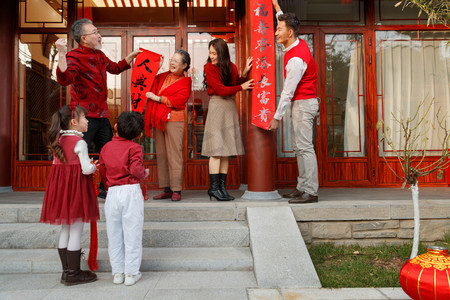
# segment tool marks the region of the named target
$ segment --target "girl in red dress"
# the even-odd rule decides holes
[[[70,107],[64,105],[52,116],[50,129],[48,133],[49,143],[48,147],[50,152],[54,157],[53,164],[49,173],[40,221],[45,223],[62,225],[58,249],[63,269],[61,280],[65,285],[71,285],[92,282],[97,279],[96,274],[89,271],[80,271],[81,239],[84,223],[99,219],[99,212],[97,198],[91,174],[96,171],[96,163],[89,158],[87,144],[82,138],[82,132],[86,132],[88,128],[87,111],[81,106]]]

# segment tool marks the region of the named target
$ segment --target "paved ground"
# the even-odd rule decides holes
[[[59,283],[60,274],[55,273],[37,274],[0,274],[0,300],[11,299],[17,300],[28,299],[148,299],[160,300],[173,299],[218,300],[222,299],[233,300],[253,300],[330,299],[381,299],[410,299],[400,288],[317,289],[259,289],[251,271],[210,272],[148,272],[144,273],[143,279],[134,286],[128,287],[121,285],[117,286],[112,283],[112,276],[108,273],[98,273],[99,280],[94,283],[70,287],[65,286]],[[390,188],[363,189],[356,188],[352,189],[319,189],[319,203],[325,204],[329,202],[340,201],[400,201],[411,200],[411,193],[408,189]],[[0,194],[0,204],[42,204],[43,192],[8,192]],[[420,189],[420,199],[446,201],[450,199],[449,188],[430,188],[424,187]],[[205,191],[183,191],[183,203],[210,202]],[[236,190],[230,192],[236,197],[236,202],[250,202],[239,198],[244,192]],[[150,198],[154,195],[159,191],[150,191]],[[274,201],[287,202],[286,198]],[[282,190],[280,194],[286,191]]]
[[[112,284],[112,276],[108,273],[98,273],[99,280],[93,283],[68,287],[59,283],[60,274],[36,274],[0,275],[0,300],[15,300],[38,299],[46,300],[55,299],[97,299],[118,300],[129,299],[162,300],[283,300],[306,299],[334,300],[339,299],[372,300],[395,299],[401,300],[410,298],[399,288],[371,288],[337,289],[263,289],[257,288],[251,272],[147,272],[143,274],[143,279],[133,286],[116,285]]]

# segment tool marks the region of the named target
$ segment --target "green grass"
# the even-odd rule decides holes
[[[409,258],[412,247],[411,243],[399,246],[393,246],[361,247],[357,245],[347,246],[335,246],[331,244],[321,244],[308,247],[313,262],[323,287],[326,288],[334,288],[375,287],[401,287],[398,280],[400,270],[403,265]],[[447,235],[444,241],[434,243],[437,245],[450,248],[450,235]],[[419,254],[426,253],[426,246],[429,244],[420,244],[419,249]]]

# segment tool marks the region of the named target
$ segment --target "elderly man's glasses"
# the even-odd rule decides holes
[[[93,35],[101,35],[99,31],[93,31],[93,32],[85,34],[83,34],[84,36]]]

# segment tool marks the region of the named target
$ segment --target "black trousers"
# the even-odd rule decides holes
[[[96,148],[89,151],[100,153],[101,150],[106,143],[112,140],[113,134],[112,128],[110,123],[107,118],[87,118],[88,122],[88,131],[83,134],[83,138],[86,142],[88,144],[88,148],[90,149],[93,141]],[[99,190],[105,190],[103,182],[100,182]]]
[[[101,150],[106,143],[112,140],[113,134],[112,128],[110,123],[107,118],[87,118],[89,122],[88,127],[88,131],[84,133],[83,139],[85,140],[89,148],[91,147],[91,143],[94,142],[95,148],[92,152],[100,153]]]

